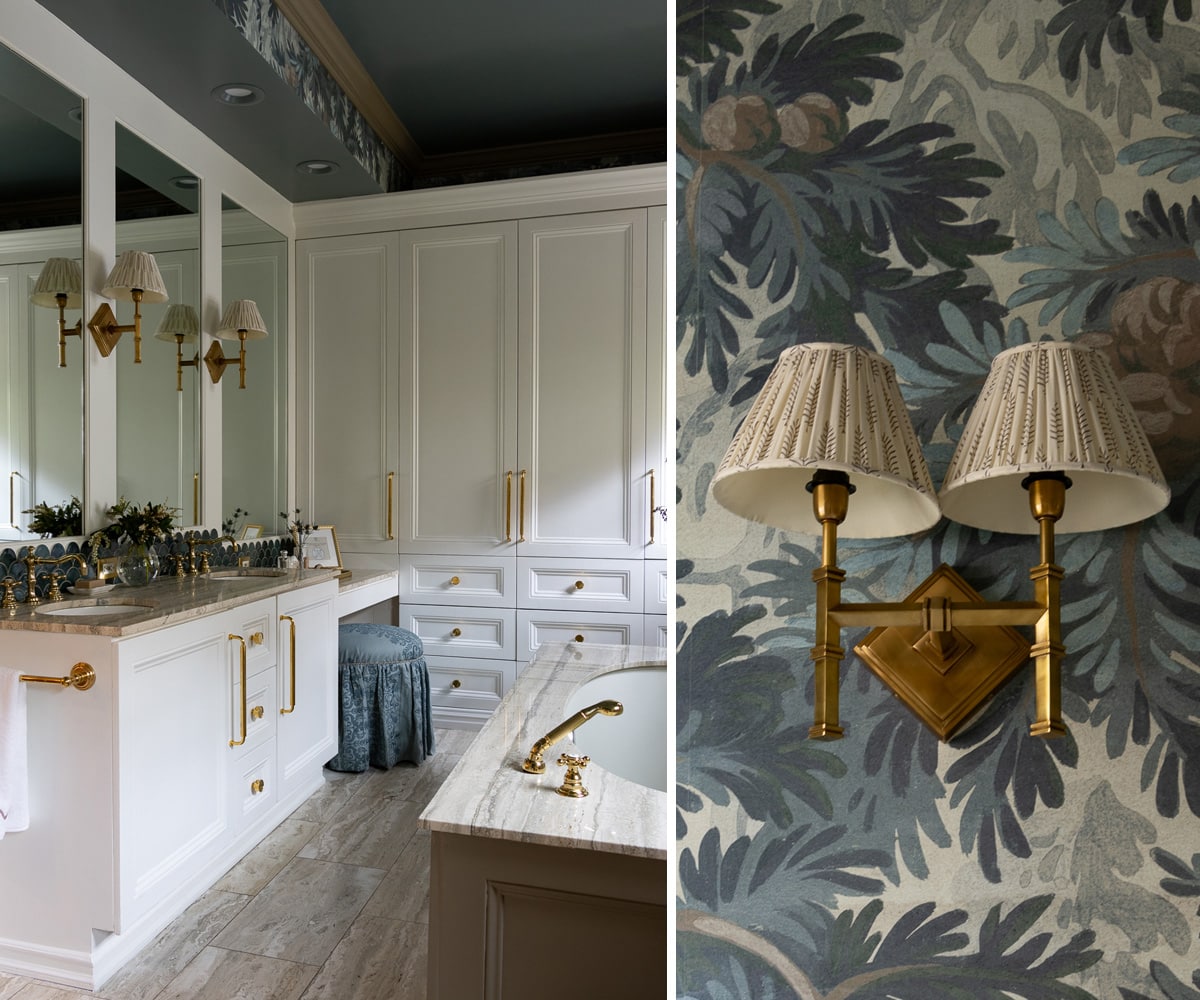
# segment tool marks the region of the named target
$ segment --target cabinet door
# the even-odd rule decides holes
[[[646,460],[649,467],[644,510],[647,514],[645,557],[659,559],[667,558],[675,508],[674,459],[674,409],[669,377],[673,355],[672,341],[667,336],[667,317],[674,315],[666,300],[669,289],[667,281],[667,220],[665,208],[655,207],[648,210],[648,258],[647,357]]]
[[[516,529],[516,227],[515,222],[421,230],[400,234],[400,273],[404,299],[400,328],[400,471],[396,486],[399,495],[408,498],[399,515],[401,552],[492,555],[511,553]]]
[[[298,491],[304,519],[335,524],[343,553],[397,553],[395,530],[400,491],[395,481],[398,460],[396,326],[399,314],[397,273],[399,236],[392,233],[303,240],[298,242],[297,351]]]
[[[321,781],[322,764],[337,753],[338,728],[337,723],[337,623],[334,606],[337,589],[336,581],[278,596],[279,702],[278,741],[279,763],[277,777],[282,801],[310,794]]]
[[[518,493],[519,555],[618,558],[642,558],[648,519],[643,486],[648,470],[645,453],[647,271],[645,210],[629,210],[523,221],[520,226],[518,454],[525,481]]]

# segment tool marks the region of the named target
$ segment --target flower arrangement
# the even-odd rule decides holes
[[[305,542],[316,526],[315,524],[305,523],[301,520],[301,510],[297,507],[290,516],[285,512],[279,512],[279,516],[284,522],[287,529],[291,536],[295,554],[301,566],[305,565],[303,551]]]
[[[59,505],[50,505],[43,501],[21,512],[33,515],[29,524],[29,530],[45,538],[59,536],[82,535],[82,520],[81,503],[78,497],[72,496],[69,501]]]
[[[228,535],[235,538],[239,537],[239,533],[243,524],[249,513],[248,511],[243,509],[238,506],[230,516],[222,520],[222,534]]]
[[[93,533],[89,538],[93,551],[103,544],[113,544],[124,538],[135,544],[145,545],[170,535],[179,509],[169,507],[163,503],[146,503],[139,506],[122,496],[117,503],[107,509],[104,513],[111,523]]]

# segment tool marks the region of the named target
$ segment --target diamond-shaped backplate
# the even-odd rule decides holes
[[[870,669],[944,742],[982,707],[1030,656],[1030,643],[1012,627],[1002,625],[952,627],[953,647],[943,658],[934,642],[920,627],[885,626],[875,629],[854,649]],[[957,603],[984,600],[958,573],[944,563],[905,599],[919,604],[925,597],[945,597]]]

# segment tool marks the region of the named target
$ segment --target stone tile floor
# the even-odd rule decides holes
[[[99,990],[92,993],[0,973],[0,1000],[321,1000],[424,1000],[429,887],[428,834],[417,829],[417,818],[475,735],[472,731],[440,730],[435,733],[437,753],[418,767],[402,764],[388,771],[342,774],[326,771],[327,784],[303,804]]]

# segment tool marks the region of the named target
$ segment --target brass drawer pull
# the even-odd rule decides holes
[[[250,712],[250,718],[253,720],[261,720],[264,716],[264,706],[258,705],[252,708]]]
[[[581,634],[577,634],[573,640],[577,643],[584,643],[584,636]]]
[[[281,715],[291,714],[296,709],[296,625],[293,617],[286,615],[281,615],[279,620],[288,622],[290,629],[289,653],[290,665],[290,701],[288,707],[279,709]]]
[[[458,586],[461,582],[460,577],[456,576],[451,577],[449,582],[451,586]]]
[[[227,634],[228,641],[238,641],[240,645],[240,678],[242,693],[240,707],[241,739],[230,739],[228,744],[231,748],[245,743],[247,735],[247,714],[246,697],[247,675],[247,652],[245,638],[234,634]]]
[[[452,689],[456,689],[461,688],[462,684],[460,680],[456,678],[456,679],[452,680],[451,685],[450,685]]]
[[[264,791],[265,787],[265,783],[263,779],[255,779],[251,784],[251,793],[256,795]]]
[[[249,641],[251,645],[261,645],[264,641],[264,632],[259,631],[252,634]]]
[[[451,630],[451,635],[456,638],[462,636],[462,631],[460,627],[456,627]]]
[[[574,585],[574,590],[580,590],[584,589],[585,583],[581,580],[577,580]]]

